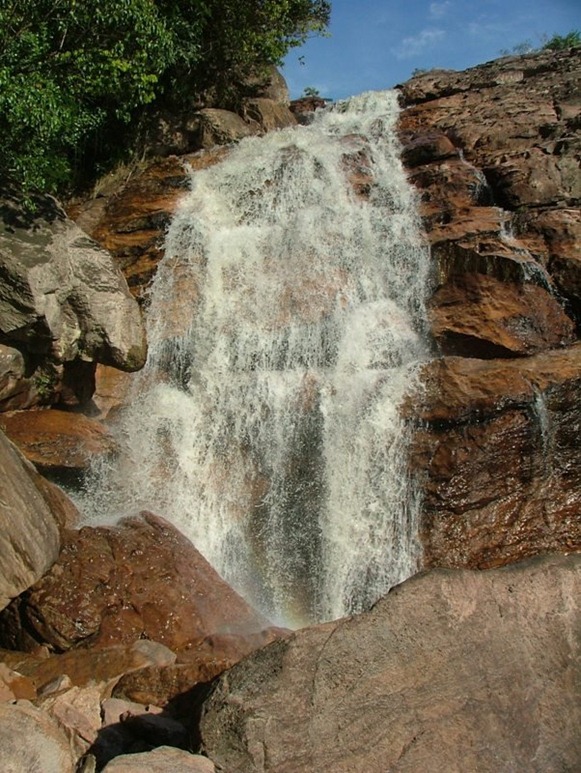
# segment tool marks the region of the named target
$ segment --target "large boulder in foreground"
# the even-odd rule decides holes
[[[203,749],[219,768],[230,773],[328,771],[348,773],[477,771],[483,773],[513,770],[535,772],[578,770],[581,766],[579,679],[581,675],[581,613],[577,602],[581,588],[581,556],[543,558],[489,572],[438,570],[419,575],[394,589],[368,613],[303,630],[254,654],[223,675],[206,704],[201,722]]]
[[[53,513],[45,492],[38,484],[39,475],[0,431],[0,522],[0,609],[6,607],[10,601],[36,582],[50,567],[58,556],[60,545],[59,525]]]
[[[268,621],[255,611],[222,580],[186,537],[162,518],[144,512],[140,517],[127,518],[114,527],[87,527],[66,534],[58,561],[47,575],[0,617],[1,638],[10,648],[26,650],[34,646],[32,642],[43,643],[54,651],[62,652],[78,646],[100,649],[122,644],[131,644],[138,638],[152,639],[176,651],[194,650],[211,636],[239,635],[258,646],[272,639]]]

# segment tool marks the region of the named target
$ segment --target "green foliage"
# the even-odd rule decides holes
[[[318,97],[321,95],[320,94],[319,90],[314,87],[310,86],[308,86],[304,88],[302,95],[304,97]]]
[[[323,31],[329,19],[329,3],[319,0],[124,0],[0,0],[0,173],[3,179],[25,191],[43,190],[60,193],[70,186],[74,171],[84,158],[95,156],[95,147],[106,137],[109,144],[123,124],[129,123],[140,109],[160,97],[175,94],[184,101],[191,90],[241,77],[258,65],[279,63],[290,47],[300,44],[312,32]]]
[[[509,49],[501,49],[500,54],[504,56],[512,54],[523,55],[523,54],[532,53],[542,50],[565,50],[573,47],[577,47],[581,46],[581,32],[577,30],[573,30],[565,35],[554,35],[549,39],[547,35],[541,36],[540,41],[542,45],[534,45],[530,39],[523,41]]]
[[[543,45],[543,49],[558,50],[563,50],[581,46],[581,31],[577,30],[573,30],[565,35],[558,35],[556,34]]]

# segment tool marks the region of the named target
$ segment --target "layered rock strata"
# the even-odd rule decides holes
[[[580,426],[578,333],[580,317],[579,268],[581,257],[581,49],[501,59],[464,72],[430,71],[401,86],[403,109],[400,124],[404,161],[420,198],[420,210],[434,261],[434,286],[430,304],[431,326],[435,344],[443,358],[425,369],[425,390],[418,398],[421,429],[417,436],[414,469],[424,494],[422,534],[426,565],[489,567],[545,551],[568,552],[581,549],[577,434]]]

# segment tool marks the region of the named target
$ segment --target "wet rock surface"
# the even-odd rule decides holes
[[[84,527],[80,531],[66,533],[58,561],[47,575],[16,603],[18,610],[4,616],[4,636],[15,649],[29,649],[31,638],[58,652],[81,646],[101,648],[132,642],[140,638],[155,640],[177,651],[193,649],[211,635],[232,634],[249,637],[257,646],[270,640],[269,622],[257,613],[226,584],[184,536],[162,518],[147,513],[139,517],[125,519],[114,527]]]
[[[118,446],[104,425],[81,414],[51,409],[53,410],[21,411],[10,413],[0,413],[0,427],[25,456],[31,462],[40,470],[49,473],[85,471],[93,460],[115,456]]]
[[[449,357],[434,362],[424,370],[425,393],[419,398],[422,427],[416,434],[412,461],[424,496],[422,530],[424,565],[481,568],[496,566],[546,552],[578,552],[581,545],[581,479],[578,456],[578,434],[581,423],[581,409],[578,398],[581,382],[581,348],[578,344],[566,350],[555,350],[508,362]]]
[[[579,265],[581,242],[579,151],[581,144],[581,50],[503,58],[464,72],[430,71],[401,86],[403,109],[400,125],[404,160],[420,197],[420,211],[434,260],[434,286],[429,306],[432,335],[442,358],[425,369],[425,393],[419,398],[421,427],[417,434],[412,464],[424,496],[422,531],[426,566],[486,567],[502,564],[545,551],[580,551],[578,455],[575,436],[580,424],[577,339],[579,324]]]

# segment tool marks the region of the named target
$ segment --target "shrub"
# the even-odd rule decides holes
[[[543,49],[558,50],[564,50],[569,48],[581,46],[581,31],[577,30],[574,30],[563,36],[556,34],[543,45]]]

